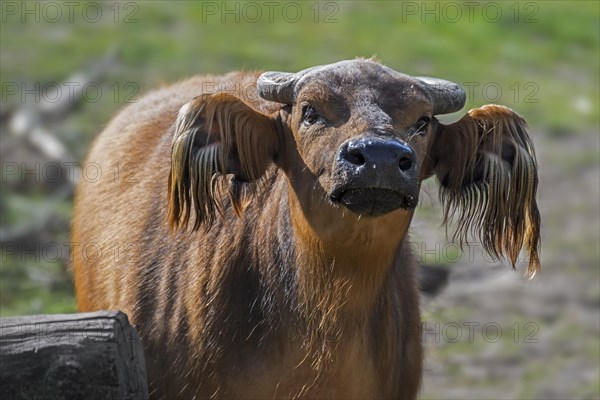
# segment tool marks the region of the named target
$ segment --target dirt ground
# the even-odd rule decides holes
[[[488,262],[477,246],[452,265],[448,287],[435,298],[425,298],[422,305],[425,325],[426,367],[421,399],[600,399],[600,221],[600,169],[598,158],[600,139],[597,131],[584,136],[551,137],[533,132],[539,165],[539,182],[538,201],[542,217],[542,271],[534,280],[526,280],[508,266]],[[413,239],[427,241],[430,250],[435,242],[446,243],[444,229],[439,227],[442,214],[434,184],[427,184],[423,198],[423,211],[416,215],[413,225]]]
[[[442,209],[437,199],[437,184],[433,181],[425,182],[420,207],[411,226],[412,241],[420,246],[422,262],[446,265],[451,271],[448,286],[437,296],[423,299],[422,308],[425,327],[426,364],[421,399],[600,399],[600,135],[598,131],[586,134],[562,135],[533,131],[532,135],[539,160],[539,181],[538,201],[542,217],[541,273],[534,280],[527,280],[505,264],[491,263],[476,244],[458,260],[456,246],[447,242],[444,229],[440,228]],[[53,289],[61,299],[57,308],[73,301],[69,275],[63,280],[53,279],[46,265],[46,269],[32,270],[25,280],[18,275],[6,285],[11,293],[24,292],[28,313],[53,312],[53,309],[41,309],[47,301],[42,297],[34,298],[13,282],[40,281],[49,287],[69,286],[68,295]],[[67,232],[69,219],[65,216],[52,229],[44,228],[34,240],[41,243],[59,240],[53,236],[55,231]],[[18,150],[9,153],[15,163],[26,159]]]

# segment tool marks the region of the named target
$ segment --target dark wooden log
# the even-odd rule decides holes
[[[148,394],[144,356],[140,339],[124,313],[117,311],[99,311],[99,312],[58,315],[44,315],[6,318],[0,319],[0,399],[76,399],[80,400],[111,399],[148,399]]]

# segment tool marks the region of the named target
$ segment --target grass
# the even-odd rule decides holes
[[[73,289],[72,285],[64,269],[64,262],[52,262],[53,255],[45,259],[31,254],[25,257],[24,253],[14,256],[12,251],[8,252],[3,249],[1,256],[0,274],[2,278],[0,282],[0,313],[2,317],[17,315],[48,313],[55,313],[76,312]]]
[[[516,23],[514,3],[499,3],[502,15],[497,22],[483,12],[485,3],[474,9],[472,23],[468,19],[467,9],[463,6],[464,17],[453,23],[449,10],[438,15],[440,23],[425,14],[409,14],[405,2],[374,2],[352,1],[337,3],[333,23],[314,22],[314,3],[298,3],[303,15],[296,23],[287,22],[282,13],[274,13],[271,23],[266,14],[259,24],[250,22],[249,11],[235,23],[235,16],[207,14],[205,7],[189,1],[168,2],[139,2],[133,23],[116,22],[109,3],[104,4],[104,17],[99,23],[88,23],[76,12],[74,23],[22,23],[16,18],[10,18],[2,27],[2,81],[27,81],[48,82],[67,78],[70,72],[82,68],[115,45],[119,49],[121,64],[106,78],[106,82],[134,82],[142,92],[163,82],[175,81],[197,73],[221,73],[236,69],[270,69],[295,71],[312,65],[327,63],[346,58],[377,55],[384,63],[407,73],[439,76],[459,82],[471,89],[466,107],[474,107],[494,101],[513,107],[526,116],[532,126],[541,126],[552,132],[582,133],[595,126],[599,118],[598,79],[600,68],[597,52],[600,44],[598,36],[600,15],[598,3],[593,1],[568,2],[560,1],[530,3],[536,7],[519,5]],[[85,124],[88,140],[121,104],[104,96],[93,106],[94,112],[81,114],[94,122]],[[327,2],[321,2],[319,21],[325,20]]]
[[[514,108],[527,118],[531,126],[552,140],[553,136],[585,135],[597,131],[600,106],[598,95],[600,6],[596,1],[563,2],[553,1],[519,3],[517,17],[514,3],[489,3],[501,8],[502,16],[496,20],[483,12],[488,3],[479,2],[471,21],[463,4],[461,18],[455,23],[449,9],[436,16],[425,15],[423,8],[411,14],[406,2],[296,2],[303,15],[297,22],[289,22],[293,15],[282,13],[284,4],[269,18],[265,11],[259,23],[251,23],[252,14],[239,15],[239,22],[231,15],[210,15],[202,4],[188,1],[144,1],[119,5],[119,16],[115,18],[115,2],[100,3],[103,17],[97,22],[86,21],[82,12],[85,3],[75,10],[73,22],[65,17],[56,23],[42,19],[37,23],[29,16],[23,24],[21,16],[5,15],[0,29],[2,97],[3,105],[20,104],[23,94],[9,95],[5,84],[25,82],[28,86],[67,79],[71,74],[92,64],[111,48],[118,48],[119,62],[102,81],[102,94],[96,102],[87,101],[58,133],[78,159],[82,160],[91,140],[123,104],[132,84],[136,99],[152,88],[199,73],[220,73],[240,69],[300,70],[306,67],[358,56],[377,56],[387,65],[409,74],[437,76],[453,80],[471,88],[465,110],[494,100]],[[24,271],[31,266],[50,274],[67,274],[64,262],[57,262],[58,266],[12,260],[3,264],[1,315],[72,310],[72,289],[48,289],[34,283],[22,283],[30,278]],[[24,194],[29,197],[24,203],[14,193],[2,193],[2,201],[8,208],[2,218],[10,226],[16,226],[33,217],[30,211],[46,201],[33,187]],[[569,168],[576,170],[578,165],[598,162],[598,152],[590,151],[577,160],[569,160]],[[57,213],[65,215],[70,207],[68,200],[58,206]],[[430,2],[426,7],[445,7],[443,3]],[[228,3],[227,7],[244,7],[244,3]],[[56,233],[66,240],[68,232]],[[456,119],[460,112],[443,119]],[[132,11],[132,21],[124,21]],[[414,2],[420,9],[426,3]]]
[[[28,89],[69,78],[74,72],[87,69],[112,48],[117,48],[119,61],[100,82],[102,94],[97,101],[86,101],[56,133],[79,161],[83,159],[91,141],[116,111],[124,106],[128,93],[138,98],[153,88],[197,74],[222,73],[232,70],[273,70],[292,71],[349,58],[377,56],[385,64],[407,74],[436,76],[458,82],[467,89],[468,100],[463,112],[441,117],[442,121],[454,121],[470,108],[493,102],[508,105],[525,117],[535,134],[536,143],[558,143],[540,164],[556,166],[564,171],[563,179],[571,179],[600,163],[599,150],[591,146],[566,158],[562,143],[598,134],[600,115],[600,5],[597,1],[477,2],[471,20],[465,3],[461,3],[461,19],[452,23],[452,2],[362,1],[294,2],[303,12],[297,22],[289,22],[292,15],[281,12],[286,3],[278,3],[271,20],[264,6],[261,21],[253,24],[249,8],[237,23],[234,15],[208,14],[205,4],[188,1],[77,2],[73,22],[64,17],[56,22],[3,14],[0,26],[0,92],[3,108],[23,103],[23,93],[10,94],[9,85],[25,83]],[[524,356],[524,323],[531,317],[510,309],[498,323],[510,335],[509,326],[518,320],[521,342],[515,343],[509,335],[493,345],[484,341],[479,329],[473,342],[465,341],[466,336],[456,343],[429,344],[428,359],[441,365],[453,380],[473,389],[495,388],[507,396],[514,392],[520,398],[539,398],[568,365],[563,358],[576,356],[564,353],[576,340],[577,357],[596,361],[600,356],[599,341],[567,313],[553,324],[560,326],[549,334],[551,322],[534,319],[541,326],[539,337],[549,341],[553,352],[522,361],[523,373],[518,382],[496,382],[497,378],[474,379],[458,356],[474,359],[488,351],[499,358]],[[76,311],[73,288],[65,257],[55,259],[13,247],[3,241],[0,256],[0,316]],[[564,193],[577,200],[575,207],[545,216],[543,228],[545,246],[562,257],[555,260],[567,285],[570,277],[591,269],[598,282],[598,227],[563,233],[573,219],[581,218],[594,224],[597,206],[588,194]],[[14,183],[3,181],[0,195],[1,225],[15,228],[31,222],[48,201],[49,191],[36,185],[9,192]],[[56,204],[53,210],[56,221],[48,226],[38,240],[39,245],[68,242],[71,199]],[[461,305],[448,310],[434,305],[423,312],[423,322],[446,324],[473,320],[473,308]],[[430,252],[436,245],[427,241],[423,262],[444,263],[466,256],[450,245],[438,254]],[[600,379],[593,379],[571,392],[573,398],[599,398]],[[103,17],[97,22],[86,21],[81,10],[88,4],[100,4]],[[437,226],[442,211],[428,206],[428,199],[417,212]],[[591,283],[582,297],[591,304],[598,304],[600,289]],[[243,7],[245,3],[203,2],[221,7]],[[442,388],[432,388],[442,399],[446,394]],[[503,13],[496,19],[493,12],[497,5]],[[415,234],[414,238],[424,243],[428,237]],[[431,194],[435,197],[435,183],[430,180]],[[441,10],[427,15],[425,8]],[[134,21],[124,21],[131,11]],[[120,12],[115,21],[115,6]]]

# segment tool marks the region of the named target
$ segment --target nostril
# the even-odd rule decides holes
[[[360,166],[365,164],[365,159],[363,155],[359,149],[349,149],[346,153],[345,158],[346,160],[355,165]]]
[[[399,166],[400,170],[405,171],[409,170],[412,166],[412,161],[410,157],[402,157],[399,162]]]

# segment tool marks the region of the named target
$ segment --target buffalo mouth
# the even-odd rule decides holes
[[[374,217],[384,215],[399,208],[406,209],[415,209],[418,200],[417,196],[405,194],[394,190],[382,188],[359,188],[353,189],[341,190],[331,195],[331,200],[344,206],[354,213],[361,215],[366,215]]]

